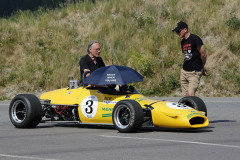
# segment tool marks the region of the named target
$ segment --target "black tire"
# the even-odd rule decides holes
[[[12,123],[16,128],[33,128],[37,126],[40,122],[42,118],[42,108],[41,104],[39,100],[35,95],[29,94],[21,94],[16,96],[12,99],[12,100],[10,104],[9,111],[9,116]]]
[[[184,97],[178,101],[180,102],[178,103],[181,103],[193,108],[199,111],[201,111],[205,112],[205,116],[207,116],[207,109],[205,104],[202,99],[198,98],[200,97],[192,96],[186,96],[188,97]]]
[[[119,132],[126,133],[137,132],[135,131],[139,130],[142,125],[144,117],[143,111],[142,108],[139,103],[133,100],[121,100],[123,101],[119,101],[115,106],[113,110],[113,114],[112,118],[114,125]]]

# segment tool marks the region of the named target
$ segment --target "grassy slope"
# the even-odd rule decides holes
[[[179,20],[186,21],[190,27],[190,32],[198,35],[202,38],[207,49],[208,59],[206,66],[210,73],[210,77],[202,77],[200,87],[197,93],[200,96],[239,96],[240,92],[240,42],[239,38],[240,34],[240,3],[236,1],[218,0],[205,0],[201,1],[193,0],[190,4],[188,0],[154,0],[150,1],[142,0],[103,0],[97,2],[95,5],[90,3],[80,3],[64,5],[60,8],[53,10],[48,10],[41,8],[37,12],[21,11],[6,19],[0,19],[0,99],[13,96],[15,94],[22,92],[34,92],[44,90],[50,90],[58,88],[67,87],[69,75],[79,79],[79,69],[78,62],[81,56],[86,54],[86,47],[90,40],[96,39],[100,41],[102,45],[102,57],[107,65],[116,64],[124,65],[134,68],[144,75],[145,79],[143,83],[135,84],[143,94],[160,96],[167,95],[180,95],[179,88],[179,71],[181,67],[183,59],[180,49],[180,39],[171,31]],[[117,60],[114,55],[116,53]]]

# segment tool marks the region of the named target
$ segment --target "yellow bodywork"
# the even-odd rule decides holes
[[[178,128],[197,128],[204,127],[208,126],[209,122],[204,112],[201,112],[191,108],[177,107],[173,102],[153,100],[146,97],[140,94],[116,95],[112,95],[100,93],[97,89],[80,88],[74,89],[70,89],[66,88],[53,91],[45,93],[41,95],[40,99],[45,100],[50,100],[50,104],[63,105],[79,105],[78,110],[80,121],[84,123],[113,124],[112,119],[112,112],[114,107],[116,103],[123,100],[131,99],[137,101],[141,105],[143,109],[148,108],[145,106],[150,106],[152,118],[153,125],[161,127]],[[204,123],[191,125],[189,120],[196,117],[200,117],[204,119]]]

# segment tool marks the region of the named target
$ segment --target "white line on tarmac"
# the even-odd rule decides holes
[[[9,104],[0,104],[0,106],[7,106],[11,104]]]
[[[107,135],[99,135],[99,136],[108,138],[112,138],[127,139],[142,140],[151,140],[158,141],[173,142],[181,143],[196,144],[202,145],[215,146],[223,147],[236,148],[240,148],[240,146],[230,145],[219,144],[209,143],[200,142],[186,141],[174,140],[162,139],[146,138],[130,137],[113,136]]]
[[[206,103],[220,103],[218,102],[225,103],[240,103],[240,101],[203,101]]]
[[[50,159],[35,157],[22,156],[12,155],[0,154],[0,157],[5,157],[18,158],[28,159],[39,160],[59,160],[57,159]]]

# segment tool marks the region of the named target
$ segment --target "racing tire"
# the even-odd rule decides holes
[[[33,128],[37,126],[40,122],[42,118],[42,108],[41,104],[39,100],[35,95],[29,94],[19,94],[13,98],[10,104],[9,111],[9,116],[12,123],[16,128]]]
[[[201,98],[194,96],[186,96],[188,97],[184,97],[179,100],[179,103],[181,103],[193,108],[199,111],[201,111],[205,112],[205,116],[207,116],[207,109],[205,104]]]
[[[128,133],[135,132],[141,128],[143,122],[144,116],[142,108],[139,103],[133,100],[121,100],[123,101],[119,101],[115,106],[113,110],[113,114],[112,118],[115,128],[120,132],[124,133]]]

